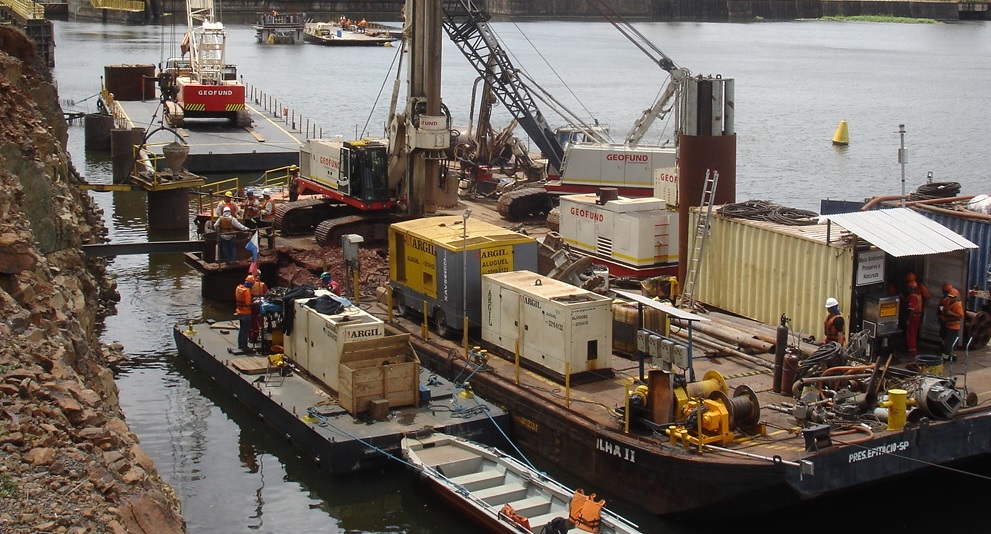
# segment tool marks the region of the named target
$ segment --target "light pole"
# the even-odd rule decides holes
[[[467,360],[469,350],[468,345],[468,332],[469,322],[467,313],[467,278],[468,274],[467,269],[467,222],[472,213],[472,209],[466,209],[463,214],[463,226],[462,230],[463,244],[463,248],[462,252],[463,258],[463,306],[462,310],[463,314],[463,333],[464,355]]]
[[[898,161],[901,166],[901,207],[905,208],[905,166],[907,162],[907,151],[905,147],[905,134],[906,132],[904,123],[899,125],[900,143],[900,147],[898,153]]]

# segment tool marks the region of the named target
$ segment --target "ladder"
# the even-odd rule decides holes
[[[713,200],[718,183],[718,171],[706,170],[704,186],[697,222],[691,241],[691,250],[688,269],[685,279],[684,289],[680,297],[681,308],[694,309],[696,304],[694,292],[698,282],[699,272],[705,241],[709,231]]]

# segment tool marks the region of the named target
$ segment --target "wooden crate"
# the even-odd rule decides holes
[[[339,367],[339,403],[348,413],[355,415],[368,410],[370,402],[377,399],[383,399],[389,402],[389,408],[417,405],[419,398],[419,360],[408,353],[409,333],[376,339],[346,343],[342,352]]]

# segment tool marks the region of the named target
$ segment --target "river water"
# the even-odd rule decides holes
[[[899,124],[906,124],[906,190],[913,191],[931,170],[936,181],[960,181],[964,193],[991,193],[986,163],[986,137],[991,111],[986,101],[991,85],[991,23],[916,25],[800,21],[750,24],[644,23],[636,27],[681,66],[695,73],[736,78],[737,200],[768,199],[792,207],[817,210],[821,198],[854,200],[900,192],[902,169],[897,160]],[[176,323],[232,317],[232,308],[200,299],[200,276],[177,255],[121,256],[110,263],[122,297],[117,315],[108,318],[100,335],[105,342],[121,342],[132,357],[118,373],[121,403],[129,423],[165,479],[178,491],[191,532],[365,532],[445,533],[475,530],[434,500],[406,471],[393,470],[339,478],[328,477],[196,371],[177,359],[170,328]],[[656,97],[665,74],[608,24],[571,22],[493,23],[515,62],[572,111],[608,125],[619,140]],[[250,25],[229,25],[228,57],[244,78],[331,135],[380,134],[387,115],[397,48],[334,48],[311,45],[269,46],[257,45]],[[885,519],[885,528],[928,529],[951,525],[960,532],[985,531],[980,494],[963,488],[988,487],[988,481],[959,472],[943,471],[732,524],[745,530],[790,527],[817,533]],[[94,112],[104,64],[160,64],[175,50],[181,31],[170,26],[56,22],[56,77],[65,110]],[[186,238],[185,234],[148,235],[144,193],[92,193],[103,209],[113,242]],[[445,43],[443,97],[457,124],[467,124],[474,73],[452,44]],[[75,165],[92,183],[110,182],[109,154],[86,152],[82,124],[70,127],[70,149]],[[647,516],[629,504],[610,500],[610,505],[640,524],[645,532],[705,532],[712,524],[682,524]],[[847,148],[832,147],[831,138],[840,120],[848,120],[851,142]],[[658,142],[670,134],[671,124],[660,124],[649,133],[645,142]],[[505,124],[505,113],[495,112],[494,126]],[[560,122],[544,109],[551,125]]]

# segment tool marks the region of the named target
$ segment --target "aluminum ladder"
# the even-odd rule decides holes
[[[695,309],[696,301],[694,293],[698,282],[699,272],[705,241],[709,231],[713,200],[718,183],[718,171],[707,170],[697,223],[691,241],[691,254],[683,291],[680,297],[681,308]]]

